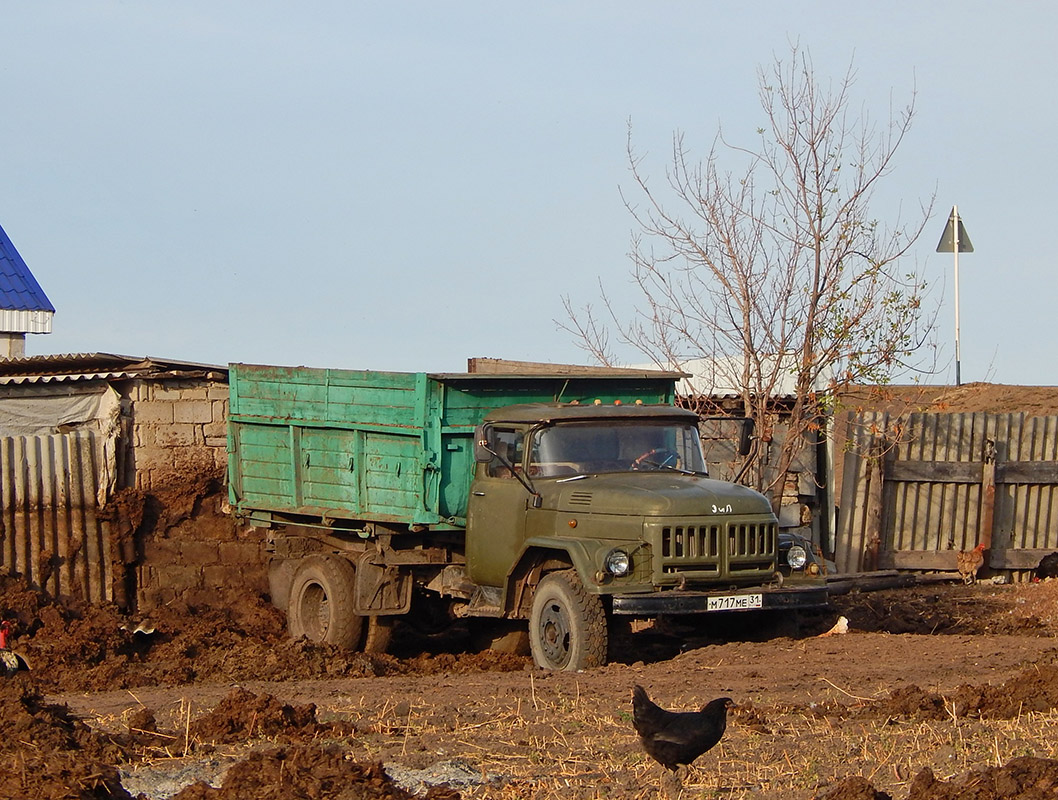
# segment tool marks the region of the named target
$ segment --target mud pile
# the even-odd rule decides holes
[[[71,601],[58,603],[30,589],[14,578],[0,578],[0,618],[14,623],[14,633],[9,647],[26,658],[40,687],[53,692],[112,690],[146,685],[169,686],[208,681],[286,680],[317,677],[375,677],[387,675],[519,670],[528,666],[528,658],[493,652],[462,654],[426,651],[405,659],[389,655],[354,653],[332,646],[291,640],[286,632],[284,616],[263,597],[236,593],[197,597],[193,593],[153,612],[149,618],[129,618],[112,606],[94,606]]]
[[[413,796],[392,782],[378,763],[358,763],[348,744],[354,730],[349,723],[318,723],[313,705],[289,706],[272,697],[234,689],[212,712],[190,721],[185,732],[157,730],[154,712],[146,707],[129,720],[127,735],[105,735],[73,717],[65,706],[45,702],[28,674],[0,682],[0,776],[0,800],[131,799],[132,795],[123,787],[120,769],[149,758],[210,752],[217,743],[244,743],[263,738],[287,744],[254,753],[231,766],[218,789],[200,780],[177,793],[178,800],[300,797],[328,800],[344,798],[392,798],[404,800]],[[459,793],[438,786],[427,796],[440,800],[459,797]]]
[[[906,800],[1047,800],[1058,796],[1058,760],[1021,757],[1013,759],[1002,767],[974,770],[959,778],[949,781],[938,780],[929,768],[919,771],[913,780]],[[860,776],[846,779],[821,796],[820,800],[894,800],[890,794],[876,790],[870,782]]]
[[[121,783],[117,767],[126,754],[123,747],[103,737],[79,720],[72,717],[65,706],[47,703],[27,676],[17,676],[0,681],[0,773],[0,798],[50,800],[61,798],[130,798]]]

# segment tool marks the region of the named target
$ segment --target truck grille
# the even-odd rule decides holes
[[[769,577],[774,567],[777,544],[777,526],[773,521],[759,523],[739,522],[716,524],[661,525],[657,530],[656,551],[659,556],[660,577],[706,578],[723,576],[738,577],[754,576]]]

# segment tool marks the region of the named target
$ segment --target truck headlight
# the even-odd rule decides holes
[[[614,548],[607,553],[604,559],[604,566],[607,572],[612,576],[619,577],[627,575],[630,570],[631,562],[629,554],[625,551],[618,548]]]
[[[805,549],[799,545],[792,545],[786,553],[787,562],[791,568],[797,570],[803,568],[807,561],[807,554]]]

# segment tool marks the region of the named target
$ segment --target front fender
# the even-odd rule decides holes
[[[507,577],[507,587],[508,597],[519,581],[531,571],[534,566],[551,558],[566,562],[576,570],[583,586],[590,593],[598,594],[606,592],[606,581],[601,581],[598,576],[603,568],[603,558],[613,547],[620,546],[635,550],[636,545],[630,548],[628,540],[614,539],[574,539],[545,536],[537,536],[526,539]]]

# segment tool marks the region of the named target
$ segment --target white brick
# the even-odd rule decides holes
[[[174,403],[165,401],[137,402],[133,409],[133,417],[136,424],[172,424],[175,420]]]
[[[174,404],[174,423],[194,423],[198,424],[211,423],[213,419],[213,404],[209,401],[202,399],[198,400],[184,400]]]

